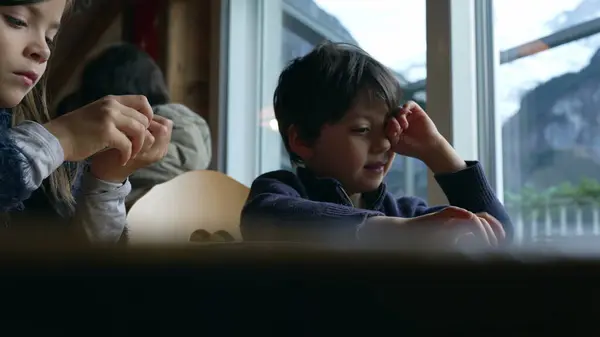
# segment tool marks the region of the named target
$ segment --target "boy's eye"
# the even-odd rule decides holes
[[[46,38],[46,42],[47,44],[51,49],[55,47],[55,43],[52,39],[48,38]]]
[[[4,15],[5,21],[11,26],[18,28],[23,27],[27,27],[27,25],[24,21],[9,15]]]
[[[366,133],[370,131],[370,129],[366,127],[362,127],[360,128],[356,128],[352,130],[353,132],[358,133]]]

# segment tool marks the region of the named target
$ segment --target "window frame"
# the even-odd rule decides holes
[[[255,0],[228,0],[228,5],[224,7],[229,25],[226,34],[227,58],[225,105],[225,136],[221,149],[224,159],[221,165],[225,173],[249,186],[256,176],[281,167],[282,155],[282,145],[279,133],[261,126],[261,111],[272,106],[272,98],[279,72],[283,67],[281,52],[281,36],[284,25],[284,19],[289,22],[290,18],[304,25],[303,29],[310,32],[316,43],[326,39],[339,40],[343,38],[321,26],[312,18],[304,14],[293,5],[293,1]],[[264,157],[262,153],[270,153]]]
[[[495,79],[500,63],[500,52],[495,42],[493,0],[477,0],[474,7],[476,34],[475,33],[476,51],[477,85],[476,89],[477,99],[478,126],[479,158],[488,179],[498,198],[502,203],[504,198],[503,167],[502,134],[501,129],[502,125],[500,117],[497,113],[497,93]]]
[[[274,142],[267,141],[273,136],[261,127],[260,112],[270,105],[274,84],[272,73],[274,68],[272,64],[280,64],[280,38],[276,38],[281,32],[281,13],[279,1],[259,0],[228,0],[227,13],[229,25],[227,35],[227,49],[226,94],[226,113],[225,132],[227,140],[223,147],[225,160],[223,164],[225,173],[244,184],[249,186],[257,175],[269,166],[260,155],[261,151],[272,151],[268,146]]]
[[[427,43],[427,111],[441,133],[453,146],[460,156],[466,160],[479,160],[479,154],[477,100],[477,77],[475,32],[477,28],[475,22],[475,2],[480,0],[427,0],[426,7]],[[430,204],[448,204],[447,199],[430,171],[428,177],[428,200]],[[453,74],[462,74],[454,77]]]
[[[228,0],[227,15],[229,25],[227,33],[227,49],[226,94],[225,143],[222,148],[224,161],[223,165],[225,173],[249,186],[255,177],[281,164],[281,145],[278,133],[260,127],[260,112],[262,108],[270,106],[277,74],[281,69],[281,36],[284,15],[290,16],[304,24],[318,36],[334,40],[340,36],[324,36],[328,32],[311,18],[304,15],[288,1],[258,0]],[[476,20],[475,0],[426,0],[427,58],[427,90],[428,112],[440,131],[466,160],[484,160],[484,167],[501,166],[501,159],[481,157],[480,142],[487,149],[490,141],[486,138],[481,142],[480,120],[485,120],[478,113],[481,91],[478,85],[478,67],[481,63],[476,46],[476,31],[481,22]],[[430,172],[428,179],[428,201],[433,204],[448,203]],[[497,169],[491,180],[497,189],[499,173]],[[494,116],[493,112],[486,108],[484,116]],[[489,87],[484,90],[489,93],[494,92]],[[462,76],[451,76],[460,72]],[[279,149],[274,148],[275,143]]]

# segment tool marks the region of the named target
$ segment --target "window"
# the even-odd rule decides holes
[[[324,40],[351,42],[357,44],[396,72],[405,92],[405,98],[415,100],[424,105],[427,98],[426,109],[440,131],[466,160],[478,160],[476,78],[474,0],[233,0],[223,1],[227,20],[225,44],[227,59],[221,72],[226,94],[222,105],[227,112],[224,132],[226,136],[224,169],[228,175],[249,186],[258,174],[272,170],[291,168],[273,117],[272,98],[278,76],[286,62],[311,50],[313,46]],[[432,204],[446,203],[445,197],[423,164],[417,160],[398,158],[387,180],[393,193],[415,195],[425,198]]]
[[[320,7],[324,17],[323,21],[331,25],[342,38],[338,37],[331,40],[340,40],[358,45],[395,72],[400,83],[406,88],[412,82],[422,79],[426,74],[426,45],[425,0],[383,0],[375,2],[368,0],[341,1],[337,0],[315,0],[316,6]],[[390,192],[398,196],[409,195],[427,198],[427,167],[421,162],[414,159],[397,156],[385,180]],[[402,13],[411,13],[411,30],[397,26]],[[424,103],[424,91],[411,92],[405,91],[406,99],[419,100]]]
[[[368,0],[341,1],[337,0],[250,0],[244,3],[238,0],[230,0],[230,7],[230,27],[230,45],[239,57],[230,49],[229,81],[238,81],[253,78],[262,85],[258,93],[246,91],[247,95],[236,95],[236,101],[232,101],[232,93],[245,90],[230,82],[229,101],[229,131],[238,134],[233,143],[228,141],[228,173],[248,184],[257,174],[276,169],[292,169],[287,152],[282,144],[272,108],[272,96],[278,74],[289,60],[307,53],[316,45],[325,40],[352,43],[358,45],[395,71],[401,84],[407,88],[405,98],[425,102],[424,88],[414,91],[410,91],[410,82],[420,80],[426,75],[425,0],[409,0],[405,1],[383,0],[375,2]],[[398,195],[416,195],[427,199],[427,168],[420,161],[397,157],[387,180],[390,191]],[[244,115],[245,123],[252,122],[259,126],[252,130],[240,130],[243,126],[241,120],[231,121],[232,116]],[[403,29],[398,26],[403,13],[411,13],[411,29]],[[242,54],[251,59],[250,64],[261,64],[255,72],[246,69],[241,75],[242,66],[247,67],[249,63],[241,61]],[[252,109],[242,110],[240,97],[247,97],[246,103],[254,105],[255,117],[248,117]],[[241,51],[242,46],[250,47],[251,41],[256,41],[257,51]],[[246,173],[241,172],[241,167],[232,163],[241,161],[237,155],[241,157]],[[258,30],[249,26],[254,22],[249,19],[260,21]],[[277,11],[281,14],[276,17],[264,13]],[[234,41],[245,38],[254,40],[241,41],[236,45]],[[254,99],[249,98],[257,93],[260,98]],[[247,149],[242,155],[240,146]],[[251,152],[257,159],[249,158]],[[247,172],[252,170],[252,178]],[[265,32],[270,32],[267,38]]]
[[[600,0],[566,0],[562,1],[516,0],[229,0],[229,17],[227,79],[227,173],[248,185],[260,172],[291,167],[274,122],[271,101],[278,74],[286,62],[309,51],[314,45],[325,39],[356,43],[395,71],[405,90],[406,98],[422,102],[440,131],[466,160],[480,160],[500,199],[504,201],[516,226],[516,237],[522,244],[600,235]],[[445,201],[430,174],[419,161],[398,159],[387,180],[394,193],[424,196],[434,205]]]
[[[497,130],[501,144],[502,176],[505,203],[516,226],[517,237],[523,244],[560,240],[571,240],[576,237],[600,235],[599,203],[600,199],[600,0],[541,1],[493,0],[494,20],[494,40],[499,52],[498,63],[493,85],[496,101],[493,118],[498,121]]]

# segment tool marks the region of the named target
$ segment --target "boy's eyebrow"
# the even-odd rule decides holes
[[[37,18],[43,17],[43,14],[40,9],[33,5],[28,5],[24,7],[34,16],[39,17]],[[56,30],[58,30],[60,27],[60,22],[53,22],[50,24],[50,28]]]
[[[371,119],[372,117],[371,115],[359,112],[353,112],[346,115],[347,118],[356,119],[362,118],[365,119]]]

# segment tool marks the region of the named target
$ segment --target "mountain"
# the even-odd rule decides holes
[[[521,101],[520,110],[502,126],[505,190],[517,193],[525,184],[537,188],[546,188],[568,181],[577,183],[583,176],[600,180],[600,50],[598,50],[585,68],[578,72],[564,74],[539,85],[524,95]]]

